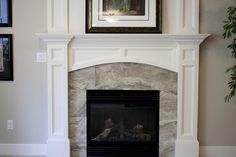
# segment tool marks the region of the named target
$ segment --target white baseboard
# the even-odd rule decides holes
[[[28,156],[46,156],[47,152],[46,148],[46,144],[0,144],[0,156],[3,155],[11,155]]]
[[[47,152],[46,144],[0,144],[0,156],[3,155],[8,155],[35,156],[46,156]],[[200,157],[236,157],[236,146],[201,146],[200,149]]]
[[[201,146],[200,149],[200,157],[236,157],[236,146]]]

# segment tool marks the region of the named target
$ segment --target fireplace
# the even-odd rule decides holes
[[[45,41],[47,49],[47,60],[48,110],[48,129],[47,152],[48,157],[70,157],[70,143],[68,129],[68,72],[102,64],[124,62],[138,63],[150,65],[177,72],[178,76],[177,115],[177,129],[175,143],[175,148],[174,157],[181,157],[186,156],[199,157],[199,145],[197,137],[198,133],[198,85],[199,63],[199,45],[209,34],[199,34],[199,0],[193,0],[189,1],[185,0],[170,1],[172,0],[163,1],[163,8],[162,12],[163,22],[163,34],[85,34],[85,9],[84,11],[85,1],[75,0],[71,1],[65,0],[47,0],[47,32],[36,34]]]
[[[138,156],[158,157],[159,139],[159,90],[87,90],[87,156],[95,157],[102,157],[107,156],[112,157],[119,156],[140,157]]]
[[[68,130],[68,70],[73,71],[97,65],[109,63],[127,62],[147,64],[158,67],[178,73],[177,117],[177,131],[176,135],[174,157],[190,156],[195,157],[199,157],[199,144],[197,138],[198,81],[199,51],[199,45],[208,35],[203,34],[193,35],[173,35],[169,34],[155,35],[82,35],[76,37],[70,45],[70,51],[68,51],[68,44],[73,36],[60,34],[38,34],[47,43],[48,59],[47,67],[48,73],[48,128],[49,126],[47,145],[48,157],[70,157],[70,144]],[[85,151],[83,156],[87,156]],[[84,84],[84,82],[79,83]]]

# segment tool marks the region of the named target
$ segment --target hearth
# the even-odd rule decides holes
[[[141,156],[158,157],[159,149],[159,90],[87,90],[87,156],[90,157],[137,157]]]

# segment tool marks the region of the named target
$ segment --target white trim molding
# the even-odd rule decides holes
[[[178,46],[179,56],[178,82],[178,96],[177,119],[177,137],[175,145],[175,156],[178,157],[184,156],[199,157],[199,144],[197,139],[198,115],[198,82],[199,54],[199,46],[197,45],[185,43],[186,44],[182,43]]]
[[[46,156],[47,154],[46,144],[0,144],[0,156],[13,156],[11,155],[18,156]]]
[[[70,157],[70,144],[68,134],[68,56],[68,45],[73,36],[66,34],[58,34],[60,35],[52,34],[38,34],[47,44],[47,67],[48,97],[48,129],[47,152],[47,157]]]
[[[198,34],[199,30],[199,0],[177,0],[177,34]]]
[[[236,155],[236,146],[201,146],[200,149],[200,157],[235,157]]]
[[[47,145],[45,144],[2,144],[4,143],[0,144],[0,156],[42,156],[47,156]],[[236,151],[236,146],[201,146],[200,149],[200,157],[235,157]]]
[[[68,33],[68,0],[47,0],[47,15],[48,29],[48,33]]]

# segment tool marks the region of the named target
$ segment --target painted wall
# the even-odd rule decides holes
[[[41,43],[35,35],[36,32],[46,32],[46,0],[13,0],[13,28],[0,28],[0,33],[13,33],[13,44],[14,53],[13,51],[14,61],[14,81],[12,82],[0,81],[0,143],[22,143],[24,144],[45,143],[47,134],[46,89],[46,64],[36,63],[36,52],[40,47]],[[14,121],[14,130],[11,131],[7,130],[7,126],[6,122],[10,119]]]
[[[201,0],[200,8],[200,33],[209,33],[213,35],[201,46],[200,61],[200,82],[199,101],[200,105],[199,110],[199,135],[200,145],[207,146],[236,145],[236,127],[235,123],[236,115],[236,101],[235,97],[230,103],[224,103],[224,97],[228,91],[227,87],[228,75],[224,73],[226,69],[236,63],[231,57],[231,54],[227,48],[226,50],[227,45],[232,41],[228,40],[224,40],[222,36],[223,28],[223,22],[226,18],[226,11],[228,6],[236,4],[236,0]]]
[[[0,28],[0,33],[14,33],[14,82],[0,82],[0,143],[45,143],[47,134],[46,83],[46,68],[45,64],[36,63],[36,51],[41,48],[41,43],[38,38],[34,35],[37,32],[46,32],[46,0],[13,0],[13,28]],[[236,127],[235,123],[236,115],[236,99],[232,100],[229,104],[224,104],[224,96],[227,91],[227,82],[228,76],[224,73],[227,68],[235,63],[231,58],[231,55],[225,47],[231,42],[228,40],[223,40],[222,35],[222,26],[223,21],[226,17],[226,8],[230,5],[235,5],[235,0],[226,0],[222,1],[210,0],[201,0],[200,8],[200,29],[201,33],[209,33],[213,35],[201,46],[200,65],[200,89],[199,94],[200,98],[199,119],[199,135],[200,145],[204,146],[217,145],[236,145]],[[15,126],[14,131],[7,131],[6,126],[6,121],[13,118]],[[75,28],[71,28],[72,32],[76,31]],[[79,20],[83,20],[82,16]],[[75,0],[70,1],[75,3]]]

